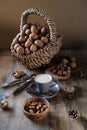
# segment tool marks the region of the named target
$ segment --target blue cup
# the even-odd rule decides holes
[[[38,87],[41,93],[47,93],[49,90],[52,83],[52,76],[48,74],[40,74],[36,76],[35,79],[36,86]]]

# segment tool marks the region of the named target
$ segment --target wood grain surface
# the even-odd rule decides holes
[[[0,108],[0,130],[87,130],[87,60],[86,62],[87,57],[87,53],[83,51],[68,51],[68,50],[60,52],[60,55],[68,54],[69,53],[73,55],[77,58],[79,67],[84,73],[84,77],[82,78],[71,78],[70,80],[64,81],[56,81],[59,85],[61,89],[57,96],[51,99],[49,99],[50,105],[50,112],[47,118],[39,122],[35,122],[26,117],[23,113],[22,108],[23,103],[27,97],[28,98],[31,97],[25,90],[27,89],[25,89],[20,93],[15,96],[12,95],[13,90],[17,87],[18,87],[18,85],[14,86],[11,86],[11,87],[7,89],[2,89],[0,86],[0,99],[1,101],[4,97],[9,103],[9,108],[5,110],[4,110]],[[19,63],[19,62],[12,58],[11,54],[8,52],[3,52],[1,53],[0,54],[0,85],[7,83],[14,80],[14,78],[12,75],[13,72],[17,70],[22,70],[29,75],[33,73],[37,73],[36,74],[45,72],[45,68],[40,69],[36,70],[29,70],[25,67]],[[71,99],[69,99],[67,98],[65,93],[64,92],[64,88],[69,85],[75,87],[75,93],[73,98]],[[74,118],[74,119],[69,115],[69,111],[73,111],[71,110],[77,110],[79,114],[78,118]],[[58,58],[58,55],[57,57],[54,58]]]

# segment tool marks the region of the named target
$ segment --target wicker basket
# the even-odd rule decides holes
[[[27,24],[27,20],[29,15],[33,14],[38,15],[44,19],[47,23],[50,31],[50,42],[42,48],[38,50],[37,51],[32,53],[28,55],[18,55],[16,51],[15,51],[12,42],[11,45],[11,51],[12,55],[16,57],[23,65],[30,69],[32,69],[40,67],[45,65],[49,63],[54,56],[56,54],[57,54],[62,44],[62,38],[61,34],[58,38],[57,35],[57,31],[55,25],[55,23],[53,21],[47,14],[44,10],[35,8],[31,8],[29,9],[24,11],[21,17],[20,28],[20,33],[24,24]]]

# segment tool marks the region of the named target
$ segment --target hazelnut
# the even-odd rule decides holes
[[[0,102],[0,106],[2,109],[6,109],[8,106],[8,102],[4,100]]]
[[[17,78],[21,78],[27,74],[23,71],[15,71],[14,70],[13,75],[17,80]]]
[[[18,40],[20,42],[25,42],[27,38],[25,35],[25,37],[21,35]]]
[[[27,55],[30,54],[30,51],[27,47],[25,50],[25,54]]]
[[[43,36],[42,38],[41,36],[41,40],[45,43],[48,43],[48,38]]]
[[[22,46],[18,46],[16,50],[18,54],[24,54],[24,48]]]
[[[38,35],[34,33],[31,33],[29,36],[29,38],[34,40],[38,38]]]
[[[34,42],[37,46],[41,48],[41,46],[42,48],[44,44],[43,43],[41,40],[35,40],[35,42]]]
[[[41,33],[42,35],[46,34],[47,31],[45,27],[42,27],[41,29]]]
[[[28,24],[23,25],[23,28],[22,28],[24,32],[27,28],[28,30]]]
[[[19,42],[18,44],[17,42],[14,46],[15,51],[19,45],[20,46]]]
[[[32,40],[30,39],[28,39],[25,43],[25,47],[30,47],[31,43],[32,45]]]
[[[34,44],[33,43],[30,47],[30,51],[33,52],[35,52],[37,50],[37,46]]]
[[[31,32],[37,34],[38,32],[38,30],[35,25],[32,25],[31,28]]]
[[[31,31],[30,29],[27,29],[25,32],[26,35],[30,35]]]

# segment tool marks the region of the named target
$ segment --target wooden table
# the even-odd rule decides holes
[[[62,55],[70,53],[76,57],[77,59],[78,64],[84,73],[84,77],[82,78],[75,78],[70,79],[70,83],[69,81],[58,81],[58,85],[59,84],[61,89],[63,89],[65,85],[72,85],[76,86],[76,94],[73,99],[67,99],[63,92],[61,90],[58,94],[58,95],[53,98],[49,100],[50,104],[50,113],[46,119],[39,122],[35,122],[27,118],[23,113],[22,109],[22,105],[25,99],[29,97],[31,97],[25,90],[21,92],[21,93],[14,97],[12,96],[9,98],[6,99],[9,101],[9,109],[5,110],[4,110],[0,108],[0,130],[87,130],[87,73],[86,75],[87,69],[87,52],[85,51],[69,51],[65,50],[67,51],[60,51],[59,55],[63,54]],[[33,73],[33,70],[30,71],[18,62],[12,58],[11,54],[8,52],[5,51],[0,53],[0,84],[7,83],[15,79],[14,78],[12,75],[13,72],[17,70],[22,70],[29,75]],[[12,87],[6,90],[0,88],[0,100],[2,100],[2,98],[9,96],[17,86],[13,87]],[[79,114],[78,118],[73,119],[69,114],[70,113],[68,112],[73,110],[77,110]],[[35,73],[42,73],[45,71],[39,70],[35,70]]]

